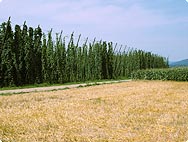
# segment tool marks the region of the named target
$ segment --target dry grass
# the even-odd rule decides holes
[[[22,95],[4,96],[0,96],[0,139],[4,142],[33,142],[37,141],[46,142],[72,142],[76,141],[85,142],[95,141],[106,142],[124,142],[129,141],[142,142],[146,141],[151,142],[185,142],[188,138],[188,83],[176,82],[146,81],[137,81],[135,82],[119,83],[115,84],[95,86],[83,88],[78,88],[67,90],[61,90],[52,92],[30,93]]]

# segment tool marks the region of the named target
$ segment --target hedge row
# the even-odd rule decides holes
[[[140,70],[136,71],[132,73],[132,79],[153,80],[165,80],[182,81],[188,81],[188,67],[182,67],[180,68],[176,68],[160,69],[156,69]]]

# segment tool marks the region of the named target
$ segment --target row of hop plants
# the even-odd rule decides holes
[[[132,79],[134,79],[139,80],[137,79],[146,80],[164,80],[181,81],[188,81],[188,67],[180,67],[178,68],[159,69],[152,69],[142,70],[134,71],[132,74]]]
[[[120,46],[111,42],[101,41],[103,40],[98,41],[95,39],[90,43],[87,37],[84,42],[81,42],[81,34],[76,39],[73,32],[68,39],[67,36],[63,36],[63,32],[59,33],[58,32],[54,38],[53,30],[51,30],[47,33],[43,33],[41,27],[39,26],[35,28],[27,26],[25,21],[23,26],[16,25],[13,30],[10,19],[6,22],[3,22],[0,26],[0,87],[11,86],[19,86],[40,83],[57,83],[76,82],[92,80],[113,79],[117,79],[122,77],[129,78],[131,77],[131,73],[136,70],[154,68],[163,68],[168,67],[168,63],[167,59],[153,53],[126,47]]]

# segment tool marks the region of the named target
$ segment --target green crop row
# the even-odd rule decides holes
[[[136,71],[132,73],[132,79],[136,79],[153,80],[165,80],[182,81],[188,81],[188,67],[184,67],[180,68],[174,68],[160,69],[156,69],[140,70]]]
[[[76,38],[73,32],[69,37],[61,32],[54,37],[52,29],[47,33],[43,33],[41,26],[35,28],[27,26],[26,21],[22,26],[18,25],[12,26],[9,17],[9,20],[0,24],[0,87],[21,86],[36,84],[41,84],[45,83],[50,84],[61,84],[73,82],[79,82],[110,79],[130,78],[132,71],[141,69],[158,68],[168,68],[168,60],[161,56],[152,53],[123,46],[119,46],[115,43],[104,41],[102,40],[98,41],[95,39],[91,42],[87,37],[85,41],[81,41],[81,34]]]

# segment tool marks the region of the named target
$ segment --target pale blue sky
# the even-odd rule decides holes
[[[22,25],[25,20],[29,26],[36,26],[40,24],[45,33],[52,28],[57,32],[64,31],[64,35],[69,35],[74,30],[76,37],[81,33],[83,39],[87,37],[91,40],[95,37],[99,40],[101,39],[128,46],[152,52],[170,58],[171,61],[175,61],[188,58],[188,3],[184,0],[154,0],[156,1],[148,0],[3,0],[0,3],[0,21],[1,23],[7,20],[10,15],[12,23]]]

